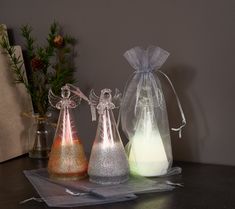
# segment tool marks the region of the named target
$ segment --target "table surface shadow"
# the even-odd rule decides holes
[[[235,209],[235,166],[212,165],[186,162],[175,162],[174,165],[182,167],[183,171],[181,175],[171,177],[171,181],[185,184],[183,188],[179,187],[172,191],[168,192],[156,193],[140,194],[137,199],[125,202],[92,206],[76,207],[82,209],[144,209]],[[31,159],[27,156],[22,156],[0,164],[0,209],[39,209],[50,208],[44,203],[40,203],[35,201],[31,201],[24,204],[19,204],[19,202],[31,197],[39,197],[35,190],[23,174],[23,170],[42,168],[47,166],[47,160],[41,160]]]

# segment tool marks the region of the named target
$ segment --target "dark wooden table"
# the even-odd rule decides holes
[[[170,192],[145,194],[139,195],[139,198],[129,201],[120,203],[116,203],[94,206],[78,207],[81,209],[99,209],[103,208],[108,209],[120,209],[118,208],[127,209],[235,209],[235,167],[231,166],[206,165],[204,164],[190,163],[178,162],[174,164],[182,167],[183,171],[182,175],[173,177],[172,181],[184,183],[184,188],[178,188]],[[22,173],[23,170],[45,167],[47,163],[46,161],[29,159],[26,155],[0,164],[0,209],[37,209],[50,208],[44,203],[40,203],[33,201],[20,205],[19,202],[33,196],[38,197],[37,193]]]

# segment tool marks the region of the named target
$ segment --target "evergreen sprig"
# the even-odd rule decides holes
[[[22,83],[26,88],[32,99],[34,111],[42,115],[45,115],[49,105],[48,100],[48,92],[51,87],[55,94],[59,94],[62,86],[63,86],[67,83],[74,83],[73,74],[75,70],[73,63],[74,56],[73,49],[77,41],[72,37],[68,35],[61,36],[61,28],[57,22],[53,22],[50,27],[49,32],[46,39],[46,45],[42,46],[38,46],[35,39],[32,34],[33,30],[31,26],[27,25],[23,25],[20,29],[21,30],[21,34],[25,41],[25,46],[27,54],[27,58],[30,64],[27,75],[28,79],[26,77],[22,69],[24,63],[22,58],[15,55],[15,51],[13,47],[8,43],[7,39],[3,39],[3,40],[0,44],[1,46],[10,57],[10,65],[12,70],[15,75],[16,79],[15,78],[16,83]]]
[[[11,47],[6,37],[3,37],[1,43],[0,41],[0,45],[4,50],[5,48],[5,54],[7,54],[9,56],[10,60],[10,65],[11,69],[13,72],[15,76],[15,81],[16,83],[20,83],[24,84],[28,91],[29,89],[30,91],[29,85],[25,76],[24,71],[23,73],[22,69],[24,63],[23,62],[23,58],[19,55],[18,57],[15,52],[15,49],[12,45]]]

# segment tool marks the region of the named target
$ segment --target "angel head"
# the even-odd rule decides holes
[[[55,108],[60,109],[61,109],[65,107],[72,108],[76,108],[79,103],[80,105],[81,99],[88,101],[89,101],[87,97],[82,93],[78,87],[76,87],[71,84],[67,84],[61,88],[61,97],[58,96],[53,93],[51,89],[49,91],[48,97],[50,105]]]
[[[117,108],[120,106],[121,98],[121,94],[119,90],[117,89],[115,90],[115,94],[116,95],[112,96],[112,92],[110,89],[104,88],[106,89],[102,89],[101,92],[100,96],[97,96],[92,88],[89,97],[89,99],[91,107],[92,116],[92,120],[96,120],[95,113],[95,108],[97,109],[99,114],[103,114],[105,109],[112,109]]]

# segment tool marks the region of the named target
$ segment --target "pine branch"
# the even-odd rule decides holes
[[[65,35],[64,38],[65,44],[69,44],[73,46],[76,44],[76,39],[69,35]]]
[[[33,28],[28,25],[25,25],[20,28],[21,32],[21,34],[24,38],[26,42],[26,45],[28,56],[31,60],[34,56],[34,44],[35,40],[31,35],[32,29]]]
[[[47,39],[48,45],[47,49],[48,53],[52,55],[54,50],[53,51],[54,47],[54,42],[53,42],[56,35],[59,34],[60,29],[58,23],[54,21],[52,24],[51,24],[49,33]]]
[[[20,56],[16,56],[15,52],[15,48],[12,46],[10,46],[10,45],[5,37],[3,37],[1,43],[0,41],[0,46],[5,50],[5,54],[6,54],[9,56],[10,60],[10,65],[11,69],[13,72],[15,76],[15,82],[18,83],[22,83],[26,88],[29,93],[32,92],[29,90],[31,90],[30,86],[27,81],[24,72],[22,71],[23,63],[24,65],[23,58]]]
[[[61,29],[57,22],[53,22],[50,27],[49,32],[46,39],[46,45],[42,46],[37,46],[35,40],[32,35],[33,30],[31,26],[27,25],[23,25],[21,28],[21,34],[25,41],[25,45],[30,65],[30,69],[28,69],[28,82],[22,70],[24,64],[22,58],[15,55],[14,47],[11,47],[5,39],[1,44],[2,48],[5,49],[6,54],[8,54],[10,58],[10,62],[11,68],[16,77],[14,82],[24,84],[26,88],[32,99],[34,110],[40,114],[45,114],[49,105],[48,100],[48,91],[51,87],[55,94],[60,94],[61,88],[63,86],[67,83],[74,83],[73,74],[75,70],[72,62],[74,57],[73,50],[74,45],[76,44],[76,40],[72,37],[68,35],[64,36],[60,35]]]

